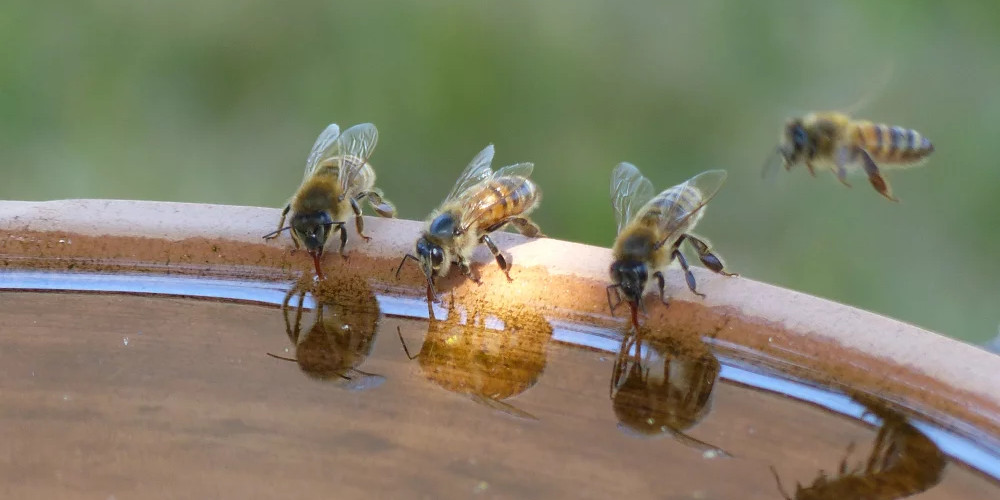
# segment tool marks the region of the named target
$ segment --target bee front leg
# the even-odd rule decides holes
[[[880,169],[865,149],[855,148],[855,154],[859,155],[863,167],[869,178],[869,181],[875,189],[878,192],[889,200],[898,202],[899,200],[892,195],[890,186],[881,174]]]
[[[472,272],[471,268],[466,260],[460,258],[458,262],[461,272],[470,280],[474,282],[478,285],[481,285],[482,283],[479,277]]]
[[[340,243],[339,252],[342,257],[346,257],[345,251],[345,247],[347,242],[347,233],[345,224],[342,223],[336,226],[340,233]]]
[[[361,208],[355,198],[350,198],[350,204],[355,214],[356,228],[358,233],[360,237],[364,239],[367,243],[371,238],[363,233],[364,225],[364,220],[362,214]],[[343,239],[346,241],[346,232],[345,230]]]
[[[482,237],[480,241],[486,244],[489,249],[495,258],[499,266],[506,274],[508,281],[513,281],[509,273],[509,266],[504,257],[488,234]]]
[[[290,211],[291,206],[289,202],[285,207],[282,212],[276,231],[264,236],[263,238],[268,240],[272,239],[277,238],[280,234],[284,225],[287,215]],[[299,242],[295,241],[296,248],[298,248],[298,243]],[[293,237],[293,241],[295,240]]]
[[[522,235],[533,238],[538,237],[546,237],[541,231],[539,226],[528,218],[513,218],[509,221]]]
[[[665,306],[669,306],[669,299],[665,295],[665,280],[664,276],[661,271],[656,271],[653,275],[657,282],[657,286],[659,290],[661,301]]]
[[[726,276],[738,276],[737,274],[728,272],[724,270],[724,264],[721,258],[714,254],[711,250],[708,243],[701,239],[690,234],[685,234],[681,240],[686,240],[694,247],[702,263],[709,269],[719,274]]]
[[[855,157],[848,148],[841,147],[837,149],[835,160],[836,169],[835,173],[839,181],[844,185],[848,187],[852,187],[850,183],[847,180],[847,165],[854,161]]]

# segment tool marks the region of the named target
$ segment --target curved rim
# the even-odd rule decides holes
[[[679,271],[667,272],[667,288],[673,299],[670,308],[648,301],[647,326],[714,338],[713,343],[733,353],[752,353],[756,361],[771,359],[785,372],[800,370],[807,380],[823,373],[827,378],[818,382],[873,392],[905,407],[918,407],[933,418],[934,412],[966,421],[995,436],[1000,435],[1000,395],[992,382],[1000,373],[1000,356],[903,322],[834,302],[744,278],[726,278],[701,268],[692,268],[705,299],[690,294]],[[261,238],[276,226],[280,210],[270,208],[117,200],[63,200],[44,202],[0,201],[0,261],[5,269],[144,271],[289,280],[303,272],[312,272],[312,261],[303,253],[294,253],[287,235],[268,242]],[[530,303],[550,318],[623,329],[624,318],[609,316],[605,292],[610,249],[551,239],[530,239],[506,232],[493,239],[513,262],[509,284],[484,247],[476,250],[475,259],[484,285],[478,286],[462,279],[457,271],[440,283],[439,290],[451,290],[455,295],[507,307]],[[350,227],[347,260],[331,252],[324,256],[324,267],[332,273],[341,265],[364,272],[385,291],[423,297],[425,280],[418,268],[405,266],[398,280],[394,273],[404,253],[410,252],[423,224],[415,221],[366,217],[365,228],[372,241],[364,243]]]

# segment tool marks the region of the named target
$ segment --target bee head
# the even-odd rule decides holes
[[[430,282],[434,277],[445,274],[450,263],[446,258],[444,249],[439,245],[429,240],[426,236],[422,236],[416,243],[416,253],[427,278]]]
[[[301,242],[309,253],[315,255],[321,255],[325,244],[331,229],[336,223],[332,221],[329,213],[325,211],[305,214],[296,214],[292,219],[291,224],[291,228],[297,240]]]
[[[793,164],[812,156],[814,148],[810,136],[801,119],[792,119],[787,122],[782,143],[779,147],[779,151],[785,159],[788,164]]]
[[[624,298],[635,307],[637,307],[644,291],[648,276],[646,264],[640,261],[624,261],[620,260],[614,262],[610,268],[610,276],[614,287],[619,289]]]

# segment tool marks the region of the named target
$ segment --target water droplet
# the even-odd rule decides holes
[[[718,457],[720,453],[716,450],[707,450],[703,452],[703,458],[706,459],[713,459]]]
[[[71,400],[71,396],[67,394],[64,394],[62,397],[63,401],[69,401]]]
[[[128,346],[129,342],[129,340],[127,336],[123,338],[123,344],[124,346]]]
[[[769,336],[768,339],[769,344],[771,342],[773,342],[773,337]]]
[[[489,483],[485,481],[480,481],[475,487],[473,491],[475,493],[473,494],[478,494],[486,492],[489,488]]]

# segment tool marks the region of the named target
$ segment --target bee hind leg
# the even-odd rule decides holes
[[[533,238],[540,237],[546,237],[541,231],[539,226],[529,219],[517,217],[519,218],[513,218],[509,221],[522,235]]]
[[[361,208],[356,198],[351,198],[350,203],[353,211],[355,215],[356,227],[358,233],[360,237],[366,241],[368,241],[372,238],[363,233],[364,225],[364,221]],[[346,242],[346,231],[343,232],[344,236],[343,238]]]
[[[493,255],[501,269],[503,270],[507,277],[508,281],[513,281],[509,273],[510,266],[488,234],[482,237],[480,241],[485,244]]]
[[[389,201],[384,198],[381,190],[373,188],[372,190],[359,195],[358,198],[367,198],[368,203],[379,216],[389,218],[394,218],[396,215],[396,207]]]
[[[682,239],[689,242],[695,249],[698,254],[700,260],[706,267],[714,272],[727,276],[738,276],[738,274],[725,271],[723,260],[712,252],[708,243],[700,238],[687,234]]]
[[[858,148],[854,151],[861,158],[861,164],[866,174],[868,175],[869,181],[876,191],[891,201],[899,202],[899,200],[893,196],[889,184],[881,174],[880,169],[868,153],[864,149]]]

